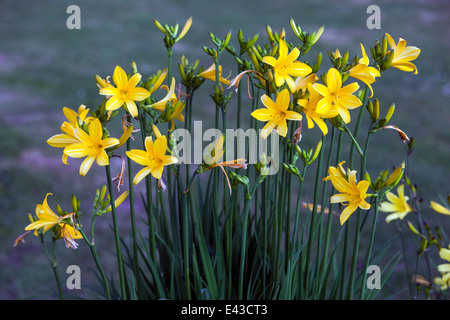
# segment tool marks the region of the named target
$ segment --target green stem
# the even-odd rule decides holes
[[[366,280],[367,274],[366,272],[369,265],[370,260],[372,252],[376,227],[378,216],[379,211],[378,202],[378,197],[376,197],[375,200],[375,212],[373,220],[372,228],[370,238],[369,246],[367,252],[366,258],[365,265],[364,269],[362,270],[363,278],[361,285],[361,289],[360,300],[364,300],[365,291],[366,287]]]
[[[111,210],[113,222],[114,234],[116,250],[118,265],[119,274],[122,299],[127,299],[124,272],[123,259],[121,251],[120,240],[116,211],[114,200],[112,183],[111,176],[110,165],[105,166],[106,170],[107,181],[110,198]]]
[[[258,184],[255,184],[250,194],[249,194],[247,189],[246,203],[243,214],[243,222],[242,237],[241,252],[239,272],[238,295],[238,300],[242,300],[243,296],[243,284],[245,264],[246,256],[247,236],[249,216],[250,206],[252,201],[251,200],[257,188]]]
[[[55,247],[55,243],[56,239],[52,237],[52,259],[50,256],[44,242],[44,238],[42,234],[41,236],[41,243],[44,249],[45,253],[52,268],[57,285],[59,293],[60,299],[64,301],[64,296],[58,271],[57,268],[57,264]]]
[[[305,289],[308,296],[309,293],[309,277],[310,273],[309,271],[310,267],[311,253],[314,237],[316,226],[315,220],[316,220],[317,207],[318,199],[319,187],[322,176],[322,164],[325,145],[325,136],[322,136],[322,146],[319,155],[317,166],[314,194],[313,201],[313,210],[311,214],[311,221],[310,230],[307,249],[306,264],[305,272],[307,272],[305,279]]]
[[[129,158],[127,158],[128,179],[129,183],[129,189],[130,209],[131,229],[133,240],[133,258],[135,273],[137,288],[138,298],[141,294],[140,281],[139,260],[138,253],[136,233],[135,215],[134,200],[134,188],[133,179],[132,164]],[[130,152],[131,146],[130,138],[128,139],[126,145],[126,150]]]
[[[90,241],[85,234],[81,228],[78,230],[89,247],[90,250],[97,268],[100,274],[102,279],[107,300],[111,300],[110,292],[109,287],[108,281],[105,273],[99,259],[97,251],[95,245],[94,240]],[[91,226],[93,226],[93,218],[92,221]],[[93,217],[96,216],[94,212]]]

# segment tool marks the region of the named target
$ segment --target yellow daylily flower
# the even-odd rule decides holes
[[[312,89],[312,85],[310,82],[308,85],[309,99],[300,99],[296,102],[303,107],[303,112],[307,119],[308,128],[310,129],[314,127],[314,121],[318,125],[323,134],[326,135],[328,131],[327,125],[323,119],[328,118],[332,118],[338,115],[338,112],[335,110],[331,110],[327,113],[323,114],[320,114],[316,112],[317,103],[321,100],[322,96],[315,90]]]
[[[85,176],[96,159],[98,165],[103,166],[109,165],[109,158],[105,150],[120,143],[118,139],[114,138],[109,138],[103,139],[103,128],[99,119],[95,119],[89,126],[89,134],[84,131],[80,128],[76,128],[74,131],[74,135],[78,138],[80,142],[69,145],[64,149],[64,153],[70,157],[77,158],[87,157],[82,163],[80,167],[80,175]]]
[[[313,88],[324,97],[317,103],[316,113],[325,114],[332,110],[336,110],[340,115],[345,123],[349,123],[351,119],[348,109],[353,109],[362,105],[362,102],[355,96],[351,94],[359,89],[359,85],[355,82],[343,87],[342,86],[342,78],[340,72],[334,68],[330,68],[327,74],[327,86],[317,83],[313,83]]]
[[[201,72],[198,76],[203,78],[206,79],[212,80],[214,83],[216,80],[216,65],[213,63],[209,68]],[[222,67],[223,66],[219,65],[219,81],[220,83],[224,83],[225,85],[230,86],[230,79],[229,81],[227,76],[227,78],[224,78],[222,75]]]
[[[142,101],[150,96],[150,92],[141,87],[136,87],[142,76],[138,73],[134,74],[129,80],[127,75],[123,69],[119,66],[116,66],[113,76],[113,81],[116,86],[108,86],[101,88],[99,92],[101,95],[110,96],[106,104],[106,110],[110,111],[115,110],[121,107],[125,104],[128,111],[133,117],[137,117],[138,111],[135,101]]]
[[[394,56],[390,66],[394,67],[400,70],[408,72],[414,72],[414,75],[418,73],[417,67],[409,61],[415,60],[419,55],[421,51],[419,48],[412,46],[406,46],[406,40],[399,38],[397,45],[389,33],[385,33],[386,37],[391,48],[394,52]]]
[[[258,109],[251,113],[253,117],[260,121],[268,121],[264,127],[261,133],[261,137],[265,140],[275,127],[280,136],[286,137],[287,131],[287,120],[302,120],[302,116],[298,113],[293,111],[289,111],[288,109],[290,102],[290,92],[286,89],[284,89],[277,95],[275,103],[271,98],[265,94],[261,98],[262,102],[266,108]]]
[[[450,263],[446,263],[448,264],[441,264],[437,267],[442,276],[440,277],[435,277],[434,282],[438,285],[439,285],[441,290],[445,290],[448,289],[450,282]],[[450,262],[450,250],[445,248],[441,248],[439,252],[439,254],[440,258],[448,262]]]
[[[299,61],[294,61],[299,57],[300,52],[298,48],[294,48],[288,55],[288,48],[286,42],[282,39],[280,39],[279,44],[279,55],[278,59],[271,56],[267,56],[263,57],[263,61],[271,66],[274,70],[275,78],[275,83],[277,87],[282,86],[285,82],[289,86],[291,93],[296,91],[295,83],[291,76],[298,77],[304,77],[312,72],[312,68],[306,64]]]
[[[56,239],[64,238],[67,248],[76,248],[77,244],[75,243],[74,239],[78,239],[82,238],[81,233],[76,230],[70,225],[63,221],[69,219],[73,219],[74,212],[64,216],[60,216],[53,212],[50,208],[47,201],[48,196],[53,194],[47,193],[44,200],[42,204],[37,204],[35,212],[37,219],[25,227],[25,231],[30,231],[34,230],[34,233],[37,237],[38,235],[37,231],[41,229],[44,233],[56,225],[59,225],[60,229],[58,233],[54,235]]]
[[[308,89],[309,85],[315,82],[319,79],[316,74],[311,74],[305,77],[297,77],[295,81],[295,85],[296,91],[297,92],[301,90],[304,92]]]
[[[433,210],[439,213],[447,215],[450,215],[450,209],[434,201],[430,201],[430,205]]]
[[[137,173],[133,181],[134,185],[137,185],[143,178],[149,174],[152,174],[153,177],[159,180],[161,179],[164,167],[164,166],[176,163],[179,161],[176,157],[165,155],[167,147],[167,140],[166,136],[159,136],[154,142],[151,136],[145,138],[145,147],[146,151],[137,149],[134,149],[126,152],[127,156],[132,160],[141,165],[145,167]]]
[[[408,203],[409,197],[404,195],[404,184],[397,186],[397,195],[389,191],[386,195],[388,201],[380,202],[380,211],[392,213],[386,217],[386,222],[388,223],[393,220],[398,219],[402,220],[408,213],[412,211],[412,209]]]
[[[379,70],[373,67],[369,67],[369,60],[364,48],[364,47],[360,42],[362,53],[362,58],[359,60],[357,65],[353,67],[349,70],[349,76],[357,79],[363,82],[368,86],[371,91],[371,95],[369,97],[373,97],[373,90],[371,86],[376,80],[375,78],[380,76]]]
[[[83,122],[84,122],[88,125],[95,118],[91,117],[88,117],[89,109],[84,105],[80,105],[77,112],[69,108],[65,107],[63,108],[63,112],[67,120],[59,127],[63,133],[54,135],[47,140],[47,143],[51,146],[59,148],[64,148],[74,143],[78,143],[80,142],[77,137],[73,133],[75,129],[79,127],[78,118]],[[67,165],[67,155],[63,153],[62,159],[63,163]]]
[[[369,210],[371,206],[365,200],[367,197],[367,191],[370,185],[369,181],[362,180],[356,184],[356,171],[354,170],[349,171],[347,175],[343,175],[342,161],[338,167],[329,167],[329,176],[323,180],[331,180],[332,183],[335,189],[341,193],[333,195],[330,199],[330,203],[340,203],[347,207],[340,213],[340,222],[342,226],[350,216],[358,207],[364,210]]]

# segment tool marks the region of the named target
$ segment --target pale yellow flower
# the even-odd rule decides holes
[[[392,213],[386,217],[386,222],[388,223],[393,220],[398,219],[402,220],[408,213],[412,211],[412,209],[408,203],[409,197],[404,195],[404,184],[397,186],[397,195],[389,191],[386,195],[388,201],[380,202],[380,211]]]
[[[408,72],[414,72],[414,75],[418,73],[417,67],[409,61],[415,60],[419,55],[421,51],[419,48],[412,46],[406,46],[406,40],[399,38],[397,45],[389,33],[385,33],[386,37],[391,48],[394,52],[394,56],[392,62],[390,66],[394,67],[400,70]]]

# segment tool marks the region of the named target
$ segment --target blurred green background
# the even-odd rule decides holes
[[[47,192],[54,193],[49,199],[51,205],[57,202],[64,208],[70,208],[70,195],[75,194],[86,201],[87,213],[95,190],[104,183],[104,170],[95,165],[85,178],[78,176],[79,160],[69,159],[70,166],[64,166],[61,161],[62,150],[50,147],[45,140],[59,132],[59,126],[65,120],[61,109],[65,106],[76,110],[81,103],[93,108],[102,102],[93,75],[110,76],[117,64],[129,71],[130,61],[135,61],[144,77],[166,66],[167,61],[161,33],[153,24],[152,20],[182,25],[192,15],[194,23],[187,35],[174,49],[174,67],[183,53],[191,61],[198,59],[206,69],[212,62],[202,49],[202,45],[211,46],[209,31],[222,38],[231,29],[233,46],[237,46],[236,33],[242,28],[245,38],[260,33],[259,45],[266,42],[265,24],[269,25],[278,32],[285,27],[289,41],[295,38],[289,26],[290,16],[306,31],[311,32],[324,25],[326,30],[319,42],[305,58],[313,60],[319,50],[324,53],[323,71],[330,67],[326,52],[337,48],[350,51],[350,56],[360,53],[359,41],[367,49],[387,31],[397,41],[400,36],[409,44],[421,48],[421,54],[415,63],[419,71],[418,76],[391,68],[373,86],[376,96],[381,100],[381,115],[385,114],[390,104],[395,101],[397,111],[391,121],[417,141],[409,174],[418,187],[427,209],[429,200],[443,201],[449,192],[450,135],[448,110],[450,93],[449,24],[450,1],[302,1],[288,0],[272,1],[250,0],[242,1],[180,0],[152,1],[137,0],[127,1],[24,1],[2,0],[0,4],[0,293],[0,299],[52,299],[57,297],[52,272],[37,238],[29,234],[25,243],[13,248],[14,241],[28,222],[27,213],[34,213],[36,204],[42,202]],[[380,171],[397,165],[405,160],[405,148],[394,131],[386,131],[374,136],[368,163],[369,172],[375,176]],[[80,240],[80,248],[75,251],[67,250],[61,241],[58,245],[61,279],[66,279],[65,269],[72,264],[82,265],[82,290],[67,292],[70,297],[91,298],[97,295],[87,284],[96,285],[88,250]],[[212,120],[214,105],[204,87],[204,95],[196,98],[195,111],[196,119]],[[109,218],[97,223],[98,241],[109,250],[113,250]],[[66,9],[73,3],[81,8],[81,30],[68,30]],[[373,3],[381,8],[381,29],[368,30],[366,8]],[[385,297],[406,287],[401,263]],[[386,225],[382,213],[376,239],[389,239],[396,231],[394,225]],[[114,256],[108,251],[101,256],[110,272],[115,272]],[[225,57],[223,61],[224,74],[236,73],[236,65]],[[127,236],[128,218],[123,210],[122,233]],[[434,222],[436,217],[429,211],[424,213],[427,220]],[[410,254],[414,257],[416,243],[411,243]],[[229,106],[229,116],[233,117],[233,106]],[[312,141],[318,141],[315,130]],[[309,140],[304,132],[305,144]],[[403,298],[401,293],[393,298]]]

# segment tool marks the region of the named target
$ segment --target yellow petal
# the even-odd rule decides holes
[[[118,89],[125,89],[127,85],[128,81],[128,79],[127,75],[123,69],[120,66],[116,66],[116,67],[113,74],[113,79],[114,83]]]
[[[442,214],[449,215],[450,215],[450,209],[449,209],[438,203],[433,201],[431,201],[430,204],[432,209],[437,212]]]

